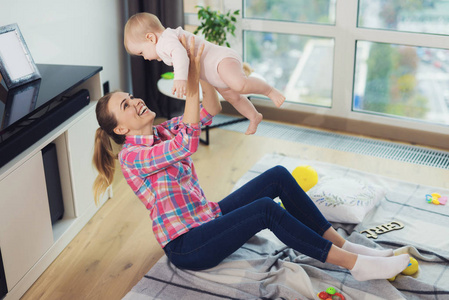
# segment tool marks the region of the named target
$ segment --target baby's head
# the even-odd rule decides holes
[[[153,52],[159,36],[165,29],[158,18],[154,15],[149,13],[143,12],[134,15],[130,17],[125,26],[124,33],[124,45],[127,52],[133,55],[138,55],[143,57],[148,60],[158,59]],[[144,53],[146,50],[152,53]]]

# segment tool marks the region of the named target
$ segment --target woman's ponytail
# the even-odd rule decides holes
[[[108,103],[113,93],[109,93],[98,100],[96,107],[96,114],[97,120],[100,126],[96,131],[93,160],[93,164],[99,173],[93,184],[93,189],[95,202],[98,206],[100,197],[112,183],[115,170],[115,163],[116,155],[114,155],[110,137],[114,142],[120,145],[125,142],[125,135],[117,135],[114,131],[114,129],[117,125],[117,121],[112,113],[110,113],[108,109]]]
[[[102,128],[97,128],[95,136],[95,143],[94,150],[93,163],[99,173],[96,179],[95,179],[93,187],[95,203],[98,205],[100,196],[105,192],[108,187],[112,182],[114,176],[115,166],[114,156],[112,147],[111,142],[108,136]]]

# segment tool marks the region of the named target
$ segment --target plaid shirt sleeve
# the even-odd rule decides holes
[[[201,129],[199,124],[186,124],[182,122],[182,117],[180,116],[167,121],[159,125],[174,134],[174,138],[152,145],[145,147],[131,147],[120,156],[121,163],[141,176],[145,177],[169,166],[176,162],[180,161],[196,152],[198,148]],[[209,125],[212,121],[212,116],[201,105],[200,114],[201,119],[200,124],[204,125]]]
[[[200,128],[198,124],[183,125],[181,124],[173,128],[178,130],[178,132],[173,139],[167,140],[157,144],[145,147],[131,147],[135,149],[129,149],[121,158],[121,162],[128,168],[139,174],[139,176],[145,177],[169,166],[174,163],[179,161],[189,156],[197,151],[199,142]]]
[[[202,126],[210,125],[212,122],[212,120],[213,116],[207,112],[205,108],[204,108],[202,104],[200,104],[200,122]]]

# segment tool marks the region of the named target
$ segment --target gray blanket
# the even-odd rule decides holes
[[[376,280],[361,282],[355,281],[347,270],[333,265],[317,261],[287,247],[267,230],[260,232],[218,266],[204,271],[187,271],[176,268],[163,257],[155,265],[123,299],[293,299],[318,299],[317,293],[332,285],[348,299],[449,299],[449,218],[449,204],[437,206],[426,202],[424,195],[430,191],[449,196],[449,191],[424,186],[420,186],[325,163],[304,160],[273,154],[266,156],[259,162],[236,184],[236,188],[267,169],[278,164],[283,165],[291,170],[301,164],[310,164],[321,174],[334,174],[342,176],[362,177],[385,188],[387,192],[386,197],[357,225],[332,223],[339,232],[353,242],[377,248],[386,247],[401,253],[408,252],[419,261],[419,271],[412,276],[399,275],[394,282],[383,280]],[[377,239],[368,238],[363,231],[392,221],[397,221],[403,223],[405,228],[378,235]]]

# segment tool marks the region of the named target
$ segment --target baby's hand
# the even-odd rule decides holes
[[[174,80],[173,83],[172,94],[178,96],[176,97],[181,98],[186,95],[186,89],[187,81],[185,80]]]

